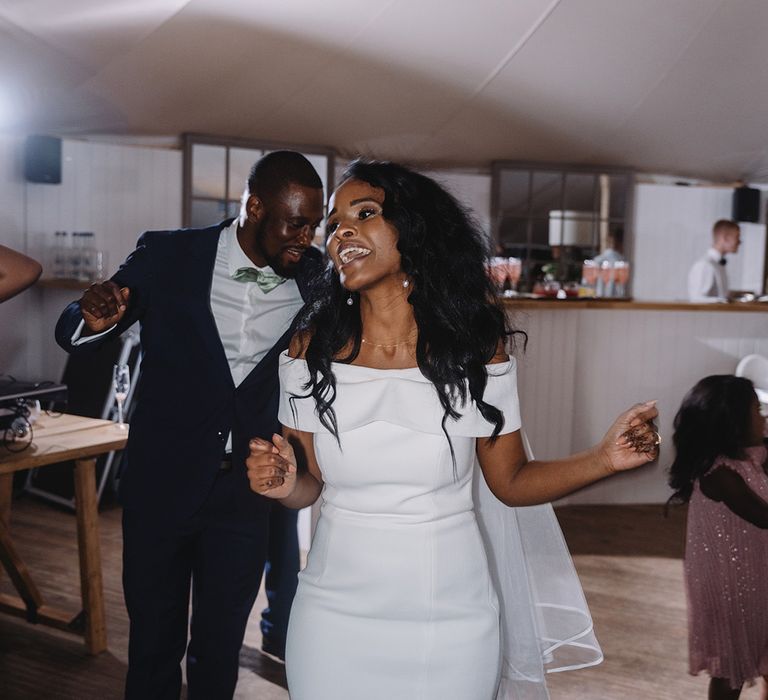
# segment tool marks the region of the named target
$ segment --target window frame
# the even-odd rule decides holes
[[[197,145],[219,146],[225,149],[224,191],[226,196],[230,191],[229,173],[230,149],[239,148],[267,151],[282,150],[292,150],[307,155],[327,157],[325,179],[328,190],[325,194],[326,198],[334,190],[335,153],[331,148],[298,144],[288,144],[280,142],[192,133],[183,133],[182,138],[183,163],[182,168],[182,226],[187,227],[191,226],[192,206],[193,201],[204,201],[219,202],[223,200],[215,197],[193,196],[192,191],[193,161],[193,148]],[[228,204],[236,200],[227,197],[224,201]]]
[[[505,214],[500,205],[502,198],[502,175],[511,171],[528,172],[528,185],[527,208],[525,214],[509,213],[509,218],[524,220],[526,225],[526,233],[525,242],[521,245],[524,249],[522,276],[531,285],[530,277],[535,258],[532,254],[538,244],[533,242],[533,221],[544,220],[533,213],[534,194],[532,190],[534,174],[540,172],[559,173],[561,178],[559,210],[566,210],[566,178],[568,174],[587,174],[596,177],[600,175],[625,177],[626,186],[623,217],[621,221],[623,228],[623,255],[631,265],[634,238],[633,221],[636,171],[625,167],[504,160],[492,161],[491,168],[491,242],[495,250],[501,245],[501,228]],[[597,186],[591,211],[597,225],[601,223]],[[617,218],[611,217],[609,212],[608,222],[619,222]]]

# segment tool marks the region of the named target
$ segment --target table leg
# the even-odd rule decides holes
[[[10,516],[13,481],[14,473],[5,473],[0,475],[0,518],[8,527]]]
[[[0,521],[4,524],[7,529],[10,525],[10,517],[12,493],[13,481],[13,473],[0,474]],[[0,569],[0,578],[2,575],[2,569]]]
[[[75,460],[75,493],[82,599],[86,620],[86,631],[85,638],[88,651],[92,654],[97,654],[107,649],[106,630],[101,561],[99,539],[95,468],[96,458]]]
[[[43,605],[43,599],[33,581],[26,566],[17,553],[10,537],[9,528],[13,474],[0,474],[0,561],[2,568],[6,569],[23,602],[23,606],[26,610],[27,619],[32,622],[38,622],[37,612]]]

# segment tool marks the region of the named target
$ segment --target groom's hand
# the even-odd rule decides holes
[[[82,317],[85,322],[84,335],[89,335],[107,330],[117,324],[124,317],[130,298],[130,290],[126,287],[120,287],[110,280],[104,282],[92,284],[84,293],[80,301],[80,305]]]
[[[274,434],[271,442],[260,438],[252,438],[249,444],[250,455],[246,460],[247,473],[251,489],[255,492],[268,497],[278,499],[286,498],[292,494],[296,486],[297,469],[295,455],[290,443],[279,435]]]

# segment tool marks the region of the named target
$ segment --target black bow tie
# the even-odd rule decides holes
[[[719,263],[721,266],[725,266],[727,264],[727,260],[725,256],[724,256],[720,258]]]

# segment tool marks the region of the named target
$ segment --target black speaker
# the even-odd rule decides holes
[[[759,222],[760,216],[760,190],[753,188],[745,187],[734,188],[732,202],[732,218],[738,222]]]
[[[62,146],[60,138],[41,135],[29,135],[26,140],[24,154],[24,167],[25,177],[28,182],[50,184],[61,184],[61,176]]]

